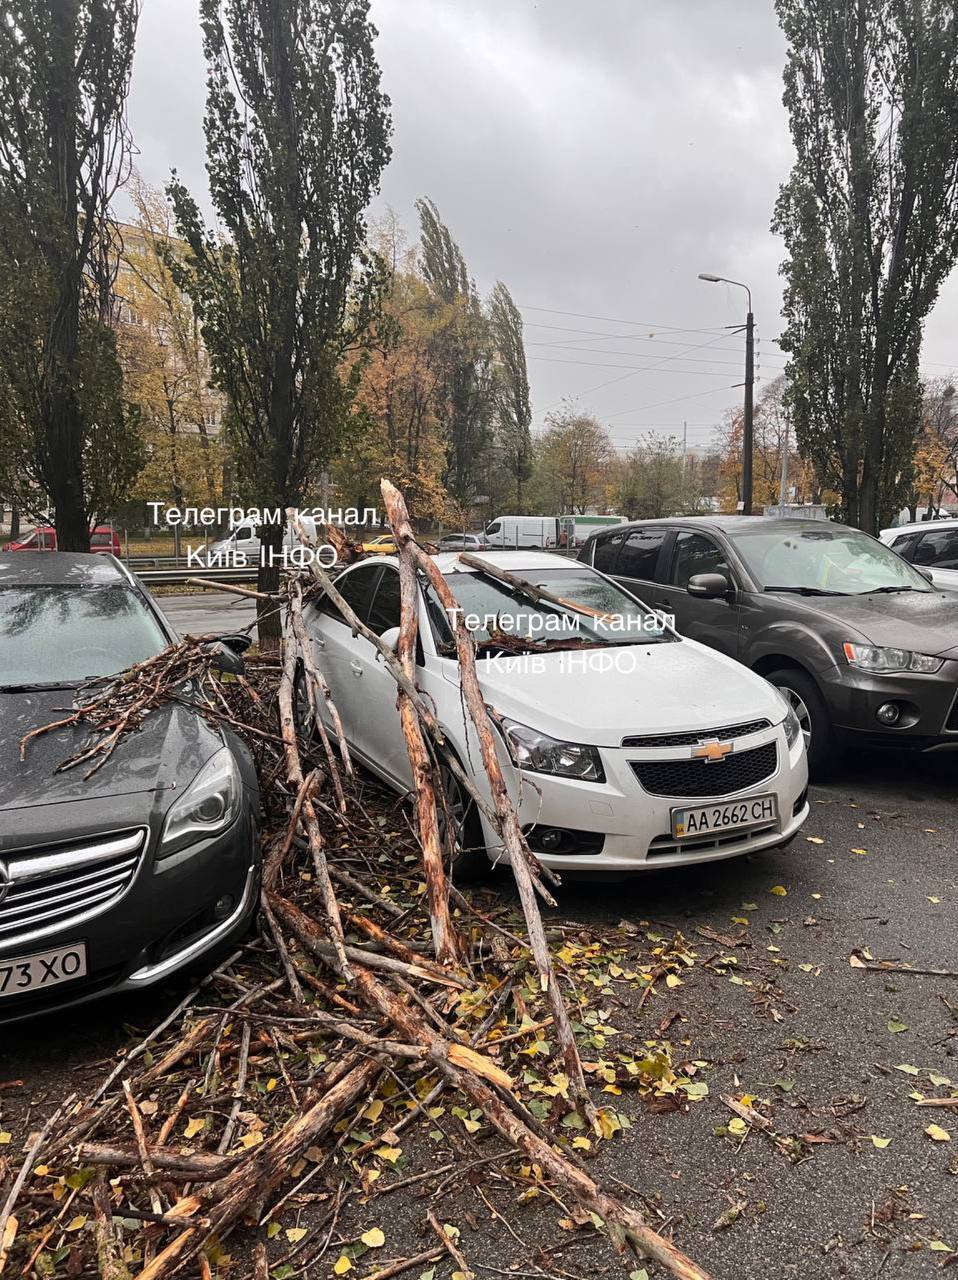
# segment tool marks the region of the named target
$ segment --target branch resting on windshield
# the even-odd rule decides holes
[[[460,561],[483,575],[510,586],[518,593],[525,596],[535,604],[546,602],[554,606],[601,621],[614,621],[615,615],[557,596],[542,587],[537,586],[518,576],[489,563],[472,553],[464,552],[459,557]]]

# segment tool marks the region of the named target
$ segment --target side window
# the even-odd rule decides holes
[[[917,565],[946,569],[958,569],[958,529],[952,528],[924,533],[912,561]]]
[[[378,635],[383,635],[387,630],[400,626],[401,604],[400,579],[398,571],[390,567],[384,567],[368,616],[368,625]]]
[[[598,539],[593,548],[593,566],[601,572],[611,574],[615,572],[615,567],[619,552],[626,536],[626,532],[621,532],[609,537]]]
[[[698,533],[683,532],[678,534],[673,552],[670,580],[671,585],[685,589],[691,577],[698,574],[711,573],[723,573],[730,577],[729,567],[725,554],[711,538]]]
[[[55,549],[55,535],[51,532],[44,532],[39,535],[39,545],[42,550],[51,550]]]
[[[247,540],[253,538],[253,531],[251,527],[246,527],[244,526],[236,531],[234,536],[236,541]]]
[[[631,531],[627,537],[621,549],[616,567],[616,576],[654,581],[659,553],[667,535],[667,529],[658,527]]]
[[[382,567],[377,565],[364,565],[342,575],[335,582],[336,588],[362,621],[366,623],[373,588]],[[329,597],[323,597],[319,602],[319,608],[323,613],[341,622],[345,620]]]
[[[501,521],[495,521],[486,528],[485,532],[488,534],[496,534],[500,532],[501,528]]]
[[[891,544],[892,549],[899,555],[909,561],[913,560],[915,549],[921,537],[920,532],[912,532],[898,536]]]

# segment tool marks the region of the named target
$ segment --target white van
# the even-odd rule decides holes
[[[501,516],[492,521],[485,529],[484,536],[489,547],[513,549],[532,548],[570,548],[582,545],[593,532],[600,528],[625,522],[625,517],[616,515],[608,516],[571,516]]]
[[[255,564],[259,563],[261,543],[259,532],[260,526],[256,521],[247,519],[232,527],[229,534],[210,545],[207,555],[207,563],[229,565],[245,557],[246,563]],[[282,546],[288,549],[301,545],[299,537],[291,526],[285,526]],[[317,537],[316,522],[312,517],[301,516],[300,521],[309,539],[315,541]]]
[[[488,548],[505,548],[509,549],[536,548],[550,549],[558,546],[560,534],[558,516],[499,516],[488,524],[483,532]]]

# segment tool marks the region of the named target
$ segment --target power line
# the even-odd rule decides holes
[[[581,347],[571,343],[547,343],[551,350],[555,348],[588,354],[619,356],[627,358],[634,357],[639,353],[624,351],[613,351]],[[679,353],[667,358],[671,360],[684,360],[688,362],[693,362],[722,365],[728,367],[742,368],[742,361],[713,360],[706,357],[686,356]],[[531,352],[527,358],[534,359],[543,359],[548,358]]]
[[[657,372],[679,376],[691,375],[715,377],[723,377],[730,376],[726,373],[705,370],[673,369],[666,369],[657,365],[641,366],[617,364],[605,362],[586,361],[535,355],[531,355],[527,358],[542,362],[557,363],[567,365],[627,369],[637,372]]]
[[[724,328],[723,326],[701,327],[681,327],[659,324],[632,319],[623,319],[605,316],[574,312],[560,309],[539,307],[520,304],[519,309],[551,314],[581,318],[603,322],[629,325],[635,327],[679,333],[714,333]]]

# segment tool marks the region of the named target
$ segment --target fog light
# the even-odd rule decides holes
[[[232,896],[228,895],[224,895],[217,900],[214,907],[214,917],[219,921],[227,918],[233,910],[234,906],[234,900]]]
[[[876,717],[882,725],[890,726],[895,725],[900,718],[901,714],[900,706],[893,702],[886,702],[878,707],[876,713]]]
[[[538,842],[543,851],[551,852],[556,850],[562,846],[565,841],[565,834],[563,831],[554,829],[546,829],[538,831]]]

